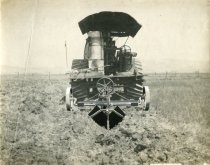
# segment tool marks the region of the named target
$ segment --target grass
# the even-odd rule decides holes
[[[210,79],[193,78],[187,79],[160,79],[156,78],[148,79],[147,83],[150,87],[151,93],[151,105],[154,106],[156,111],[169,120],[176,124],[181,123],[186,123],[184,124],[193,123],[198,123],[203,125],[209,125],[210,105]]]

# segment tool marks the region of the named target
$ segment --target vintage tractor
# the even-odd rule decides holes
[[[141,26],[136,20],[126,13],[118,12],[106,12],[108,11],[98,13],[88,16],[79,22],[80,29],[83,34],[87,33],[88,37],[86,41],[84,52],[84,59],[74,59],[72,62],[72,69],[70,75],[70,85],[66,91],[66,104],[67,110],[71,110],[75,106],[84,109],[93,109],[89,112],[89,116],[98,124],[105,127],[106,129],[110,129],[123,120],[125,114],[122,110],[123,108],[132,106],[136,107],[140,107],[144,110],[149,110],[150,98],[149,88],[143,85],[143,76],[141,67],[141,63],[136,60],[137,53],[131,51],[131,47],[125,44],[119,47],[116,47],[114,37],[127,37],[131,36],[134,37],[141,27]]]

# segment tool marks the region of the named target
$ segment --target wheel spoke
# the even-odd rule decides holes
[[[99,83],[97,83],[97,87],[99,85],[100,86],[105,87],[103,84]]]
[[[110,80],[106,85],[108,86],[111,82]]]

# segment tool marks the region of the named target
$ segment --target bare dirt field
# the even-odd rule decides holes
[[[15,75],[5,76],[1,76],[0,97],[0,109],[0,165],[39,165],[102,164],[123,164],[127,165],[138,164],[165,163],[179,163],[193,165],[202,165],[210,162],[210,81],[209,77],[185,76],[176,75],[176,77],[163,77],[158,75],[145,77],[146,81],[145,84],[149,86],[151,91],[151,107],[149,111],[143,111],[137,108],[128,108],[123,111],[127,114],[123,121],[117,126],[109,131],[97,125],[88,115],[88,111],[82,111],[76,108],[72,112],[66,111],[64,100],[62,99],[65,94],[65,89],[68,84],[68,77],[63,75],[53,75],[49,80],[48,76],[36,75],[27,76]]]

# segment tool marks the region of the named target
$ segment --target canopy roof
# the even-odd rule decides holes
[[[102,12],[90,15],[86,17],[78,23],[81,31],[83,35],[84,34],[90,31],[97,31],[106,32],[110,32],[112,36],[120,36],[118,37],[130,36],[134,37],[141,27],[141,26],[134,18],[127,14],[122,12],[111,12],[106,11]]]

